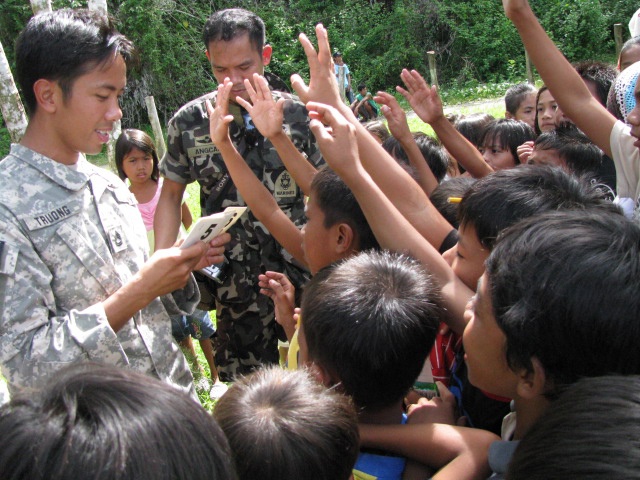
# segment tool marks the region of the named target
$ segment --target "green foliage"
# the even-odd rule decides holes
[[[213,11],[230,7],[242,7],[252,10],[264,19],[267,29],[267,39],[275,51],[268,69],[287,81],[292,73],[300,73],[303,78],[309,77],[306,59],[297,37],[301,31],[313,38],[314,25],[320,21],[328,28],[333,50],[341,50],[352,72],[353,83],[365,82],[371,91],[382,90],[393,91],[402,68],[415,68],[424,74],[428,73],[427,51],[435,51],[442,94],[446,100],[456,102],[504,93],[503,83],[522,81],[525,75],[524,51],[516,30],[504,16],[500,2],[494,0],[135,0],[109,0],[108,5],[120,28],[139,47],[140,67],[131,72],[128,90],[123,101],[123,127],[138,127],[148,123],[144,97],[154,95],[161,122],[165,123],[180,106],[212,89],[215,83],[205,56],[200,33],[205,21]],[[622,23],[627,37],[626,23],[638,6],[616,0],[535,0],[532,5],[542,24],[570,60],[610,58],[614,51],[612,23]],[[0,39],[12,65],[14,39],[32,14],[27,0],[1,0],[0,5]],[[53,0],[54,8],[86,6],[86,0]]]

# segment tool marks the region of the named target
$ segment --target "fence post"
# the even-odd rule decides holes
[[[614,34],[616,49],[616,58],[619,58],[620,52],[622,48],[623,43],[622,36],[622,24],[618,23],[614,25]]]
[[[534,79],[531,61],[528,53],[525,49],[526,70],[527,79],[530,84],[535,84]]]
[[[51,0],[30,0],[30,4],[34,15],[36,15],[42,12],[48,12],[52,11]]]
[[[428,51],[427,53],[429,65],[431,85],[434,86],[439,87],[438,79],[437,74],[437,68],[435,56],[435,51]]]
[[[166,151],[166,147],[165,143],[162,129],[160,121],[158,115],[153,95],[145,97],[145,101],[147,108],[149,117],[153,131],[155,140],[155,144],[158,154],[158,158],[161,159]]]
[[[346,99],[345,82],[345,66],[343,65],[337,65],[338,67],[338,77],[337,81],[338,81],[339,90],[342,101],[346,103]]]

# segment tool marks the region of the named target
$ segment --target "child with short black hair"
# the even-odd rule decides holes
[[[83,478],[105,478],[127,480],[232,480],[236,478],[227,441],[219,426],[202,406],[174,388],[148,376],[123,368],[93,363],[74,363],[51,377],[41,389],[21,393],[0,409],[0,469],[3,479],[64,480]]]
[[[437,291],[424,267],[418,262],[406,256],[387,252],[363,252],[340,263],[318,272],[305,288],[302,304],[302,318],[299,332],[300,360],[314,367],[325,385],[334,386],[352,398],[358,410],[360,422],[364,424],[401,424],[405,422],[403,414],[403,398],[416,379],[433,344],[437,327],[443,315]],[[473,477],[484,470],[483,462],[474,463],[475,456],[460,450],[460,439],[471,435],[477,443],[475,449],[481,451],[492,438],[491,434],[441,425],[440,433],[434,431],[434,444],[430,467],[441,468],[461,455],[470,462],[457,478]],[[354,470],[376,477],[400,478],[405,466],[405,459],[362,450]],[[447,478],[443,470],[441,478]]]
[[[512,168],[520,164],[517,150],[520,145],[535,138],[535,133],[527,123],[516,120],[506,119],[498,119],[487,124],[483,132],[478,149],[489,166],[495,171],[505,169]]]
[[[520,83],[509,88],[505,94],[505,118],[517,120],[525,122],[533,129],[535,128],[536,100],[537,90],[534,85],[527,83]]]
[[[506,475],[506,479],[551,480],[563,480],[569,478],[579,478],[583,480],[599,480],[605,478],[638,478],[640,465],[640,377],[635,375],[609,375],[600,377],[583,378],[565,390],[543,417],[538,420],[521,441],[513,456]]]
[[[213,414],[229,441],[239,480],[263,479],[268,480],[297,479],[312,477],[316,480],[348,480],[358,455],[359,439],[356,413],[350,400],[333,389],[328,389],[319,383],[305,370],[289,371],[276,367],[265,367],[247,376],[237,379],[224,396],[217,402]]]

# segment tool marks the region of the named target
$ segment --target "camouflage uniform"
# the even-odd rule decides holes
[[[102,302],[136,274],[148,257],[148,245],[145,230],[134,199],[122,181],[113,174],[93,166],[82,158],[74,168],[63,165],[20,145],[13,145],[10,154],[0,164],[0,175],[4,183],[0,193],[0,364],[12,392],[17,388],[37,386],[66,364],[79,361],[92,361],[121,366],[152,375],[194,395],[193,380],[184,356],[172,340],[169,317],[164,305],[166,299],[156,299],[139,312],[115,334],[108,323]],[[184,303],[190,311],[200,298],[196,294]]]
[[[274,363],[278,361],[276,326],[272,301],[266,296],[259,294],[258,275],[266,270],[285,272],[298,287],[306,281],[306,273],[275,240],[251,212],[247,211],[230,231],[233,240],[227,247],[228,275],[213,293],[216,301],[217,319],[217,337],[214,337],[215,359],[222,380],[231,380],[235,375],[248,372],[262,363]],[[212,144],[209,133],[209,122],[204,99],[210,99],[213,105],[218,92],[211,92],[183,106],[170,121],[168,129],[168,150],[161,162],[160,171],[167,179],[184,184],[197,180],[201,187],[201,205],[203,214],[210,214],[230,206],[246,206],[244,201],[233,184],[221,190],[220,183],[227,171],[218,149]],[[274,196],[282,210],[301,228],[305,220],[303,195],[296,183],[287,171],[272,144],[255,129],[247,112],[234,103],[228,107],[235,120],[230,125],[230,136],[239,152],[256,175]],[[283,97],[290,100],[285,103],[283,128],[296,146],[316,167],[323,161],[308,127],[309,119],[303,104],[289,94],[280,92],[271,92],[275,99]]]

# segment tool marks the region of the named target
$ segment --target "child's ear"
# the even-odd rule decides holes
[[[345,254],[354,248],[355,235],[353,230],[350,225],[345,223],[341,223],[337,225],[337,234],[336,245],[337,253],[341,254]]]
[[[540,361],[536,357],[532,357],[531,360],[532,366],[532,370],[522,370],[518,373],[519,379],[517,387],[517,392],[520,397],[525,398],[534,398],[544,394],[548,388],[546,374]]]
[[[510,112],[506,111],[505,110],[505,115],[504,115],[506,119],[514,119],[514,117]]]
[[[325,387],[330,388],[339,383],[339,379],[338,379],[326,368],[314,362],[309,368],[311,372],[318,382],[325,386]]]

